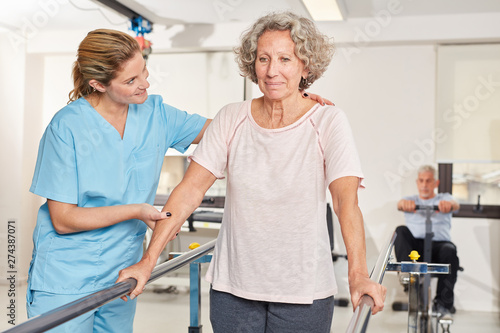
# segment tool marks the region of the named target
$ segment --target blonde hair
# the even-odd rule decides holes
[[[323,75],[331,61],[334,53],[334,45],[330,38],[319,32],[317,28],[313,22],[307,18],[301,17],[291,12],[284,12],[282,13],[273,13],[262,17],[257,20],[250,29],[245,32],[241,38],[241,44],[234,49],[241,74],[246,77],[250,78],[254,83],[257,83],[257,76],[255,70],[255,65],[258,40],[263,33],[267,31],[284,31],[289,30],[292,41],[295,43],[295,53],[298,58],[304,62],[305,66],[309,73],[306,79],[301,81],[299,85],[299,90],[303,90],[309,87],[312,83]]]
[[[120,31],[108,29],[98,29],[88,33],[79,46],[77,53],[77,60],[73,63],[72,76],[74,84],[74,88],[69,94],[69,102],[73,101],[81,97],[86,96],[94,92],[93,88],[89,85],[89,81],[94,79],[106,86],[107,86],[121,68],[124,63],[134,57],[137,52],[142,53],[138,43],[132,36]]]

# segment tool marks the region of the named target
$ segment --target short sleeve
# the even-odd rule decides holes
[[[197,114],[190,114],[163,103],[161,103],[162,112],[161,113],[166,121],[167,127],[167,147],[173,148],[182,153],[184,153],[189,147],[193,141],[198,135],[204,126],[207,119]]]
[[[61,133],[51,124],[49,124],[40,142],[37,160],[34,174],[30,191],[35,194],[45,198],[57,201],[74,204],[78,204],[77,174],[77,170],[74,145],[70,133]]]
[[[228,119],[230,112],[227,105],[216,115],[208,127],[202,139],[198,145],[190,159],[201,165],[213,174],[217,179],[224,179],[224,172],[227,166],[228,151],[228,147],[230,139],[230,119]]]
[[[362,181],[364,177],[362,172],[361,165],[352,132],[347,118],[344,112],[337,108],[333,110],[329,107],[324,114],[326,121],[320,127],[320,135],[325,161],[325,174],[327,185],[337,179],[348,176],[354,176],[360,178],[360,187],[365,187]]]

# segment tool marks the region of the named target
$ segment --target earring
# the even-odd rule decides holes
[[[303,87],[307,87],[307,79],[303,77],[301,77],[301,84]]]

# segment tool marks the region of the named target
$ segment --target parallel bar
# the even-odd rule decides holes
[[[91,310],[92,310],[128,293],[134,289],[136,285],[136,280],[131,278],[112,286],[67,304],[52,310],[5,331],[3,333],[33,333],[44,332],[68,321]]]
[[[151,275],[147,283],[153,282],[162,276],[187,264],[206,254],[211,251],[215,247],[216,239],[215,239],[197,248],[183,254],[177,257],[162,264],[156,266]]]
[[[126,295],[134,289],[136,285],[136,279],[130,278],[107,288],[84,297],[40,315],[29,320],[3,332],[4,333],[41,333],[64,323],[80,315],[107,303],[122,296]],[[164,275],[181,267],[193,261],[211,251],[215,247],[216,240],[213,240],[195,249],[155,267],[147,283],[148,284]]]
[[[374,267],[370,276],[371,280],[378,283],[382,283],[383,279],[389,260],[391,256],[392,250],[395,240],[397,236],[396,232],[394,232],[387,244],[384,251],[380,253],[376,263]]]
[[[366,332],[367,327],[374,303],[372,297],[368,295],[363,295],[358,306],[355,311],[347,329],[345,333],[357,333]],[[379,255],[375,265],[370,276],[371,280],[378,283],[382,283],[386,268],[390,258],[395,240],[397,236],[396,232],[394,232],[383,251]]]

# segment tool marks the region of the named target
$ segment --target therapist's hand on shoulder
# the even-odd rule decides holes
[[[349,285],[351,297],[351,301],[353,305],[353,310],[358,306],[361,299],[363,295],[367,295],[371,296],[374,302],[374,305],[372,309],[372,314],[376,314],[377,312],[382,311],[384,307],[384,304],[387,288],[373,281],[367,276],[360,274],[353,278],[349,277]]]
[[[307,98],[317,102],[322,105],[330,105],[334,106],[335,104],[329,100],[321,97],[322,96],[315,94],[311,93],[307,93],[304,89],[301,93],[303,98]]]

